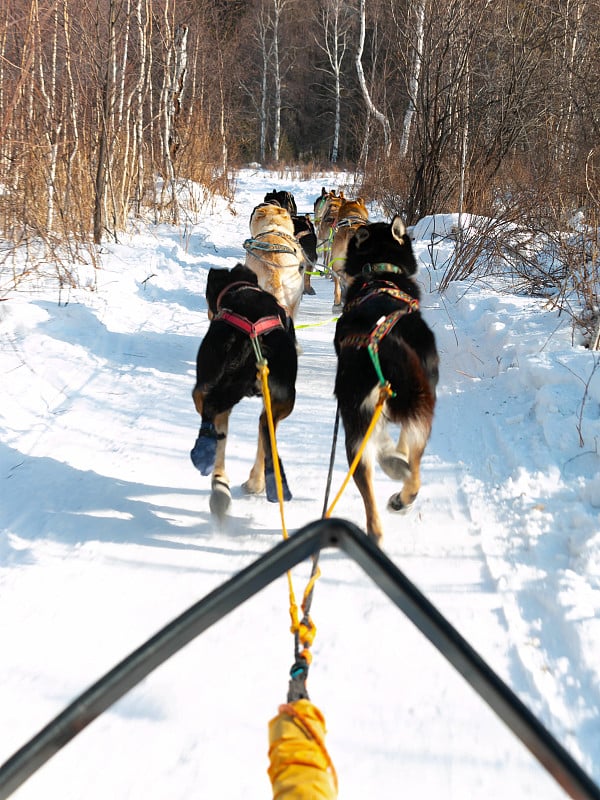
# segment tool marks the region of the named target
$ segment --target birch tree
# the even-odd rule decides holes
[[[382,127],[384,139],[384,154],[387,159],[391,149],[391,130],[389,120],[386,115],[377,108],[373,102],[367,84],[362,63],[365,40],[366,26],[366,0],[360,0],[359,9],[359,31],[358,44],[355,59],[356,68],[359,84],[368,113],[373,116]]]
[[[408,85],[408,102],[403,122],[399,150],[400,157],[405,158],[407,154],[416,107],[417,97],[420,84],[420,78],[423,56],[425,12],[426,0],[417,0],[414,8],[415,20],[413,52]]]
[[[341,123],[341,84],[343,60],[347,51],[350,21],[350,10],[345,0],[327,0],[316,12],[315,18],[320,30],[319,35],[314,34],[314,40],[318,48],[325,55],[326,67],[317,67],[332,83],[330,91],[333,96],[334,108],[334,116],[333,133],[330,159],[332,163],[336,163],[339,155]]]
[[[574,83],[576,71],[576,63],[579,47],[579,41],[582,34],[582,21],[586,6],[586,0],[567,0],[562,21],[563,26],[563,33],[561,49],[562,73],[564,77],[561,83],[563,90],[559,115],[556,148],[556,158],[559,169],[572,153],[570,151],[571,131],[574,119],[574,110],[575,100]]]
[[[64,214],[68,220],[71,214],[71,197],[73,185],[73,171],[79,147],[79,129],[78,120],[79,102],[76,93],[73,72],[71,36],[71,22],[68,4],[68,0],[63,0],[62,11],[65,46],[64,54],[66,79],[65,96],[65,103],[70,124],[69,129],[69,137],[65,136],[65,142],[67,153],[67,165],[65,181]]]
[[[110,169],[112,124],[112,120],[115,98],[115,88],[114,84],[116,53],[116,15],[115,0],[109,0],[106,51],[104,55],[104,74],[98,114],[100,128],[95,181],[93,225],[93,237],[96,244],[101,244],[105,223],[105,209],[107,178]]]
[[[280,27],[282,12],[287,4],[287,0],[272,0],[273,4],[272,27],[272,61],[274,92],[273,125],[272,154],[273,159],[277,164],[280,155],[281,133],[282,89],[282,67],[280,59]]]
[[[268,123],[268,89],[269,67],[271,56],[270,32],[272,25],[270,13],[263,5],[257,17],[254,35],[254,39],[258,43],[261,63],[260,76],[260,85],[258,111],[259,127],[259,161],[264,164],[266,158]]]
[[[162,126],[161,134],[164,176],[161,202],[164,206],[166,196],[168,195],[172,213],[172,220],[176,225],[179,220],[179,213],[175,180],[175,160],[180,144],[180,136],[177,126],[181,111],[187,64],[187,47],[188,27],[180,24],[173,30],[168,15],[168,6],[166,6],[164,19],[166,47],[162,89],[160,103]]]

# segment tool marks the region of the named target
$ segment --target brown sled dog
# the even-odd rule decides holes
[[[363,199],[360,197],[352,200],[343,198],[338,210],[333,231],[329,264],[333,274],[335,283],[333,312],[341,310],[345,295],[347,283],[344,269],[348,244],[358,227],[366,224],[369,220],[368,210]]]
[[[414,278],[417,266],[403,221],[397,215],[390,224],[381,222],[367,224],[358,228],[348,243],[345,265],[348,288],[344,310],[337,323],[334,342],[338,360],[335,391],[344,428],[347,458],[350,465],[360,448],[372,419],[377,401],[386,384],[393,394],[387,396],[382,413],[355,471],[354,480],[364,501],[367,534],[377,542],[382,542],[383,530],[373,490],[373,457],[389,478],[403,481],[402,489],[390,497],[388,507],[396,512],[406,509],[414,502],[420,487],[420,463],[431,432],[438,377],[438,357],[434,335],[422,317],[419,308],[420,291]],[[399,424],[401,429],[398,441],[394,443],[387,430],[388,422]]]
[[[328,191],[323,187],[320,195],[314,202],[314,213],[313,217],[317,240],[316,250],[319,261],[334,282],[334,310],[339,310],[341,302],[341,289],[337,277],[331,268],[332,245],[339,209],[345,198],[342,190],[337,195],[335,190]]]
[[[211,323],[197,353],[196,383],[192,393],[195,406],[202,419],[200,430],[190,456],[195,467],[204,475],[212,475],[210,507],[212,513],[222,517],[228,510],[231,500],[229,479],[225,470],[225,454],[229,417],[232,409],[242,398],[262,394],[262,383],[257,376],[257,343],[269,369],[269,387],[274,427],[292,412],[295,402],[295,385],[297,370],[296,340],[293,323],[271,294],[259,288],[255,273],[239,263],[233,270],[211,268],[208,273],[206,296]],[[259,493],[266,488],[268,501],[278,502],[273,459],[266,412],[264,408],[260,418],[256,459],[244,488],[247,493]],[[282,464],[280,464],[284,500],[291,499]]]
[[[277,204],[262,203],[253,210],[250,220],[250,228],[251,238],[244,241],[244,248],[247,253],[245,263],[257,276],[259,285],[274,296],[279,304],[284,308],[292,319],[296,318],[304,287],[305,260],[302,249],[294,234],[294,224],[288,211]]]

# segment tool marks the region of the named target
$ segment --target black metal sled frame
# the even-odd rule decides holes
[[[185,611],[122,661],[84,692],[0,767],[0,800],[4,800],[84,728],[161,664],[212,625],[297,564],[325,548],[338,547],[351,557],[450,663],[521,741],[573,800],[600,800],[600,789],[562,746],[445,618],[378,547],[356,526],[342,519],[328,519],[306,525]]]

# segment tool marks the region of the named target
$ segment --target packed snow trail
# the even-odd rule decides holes
[[[107,248],[96,293],[76,292],[67,306],[56,306],[52,291],[2,308],[5,337],[1,353],[6,396],[2,406],[0,464],[6,488],[0,513],[0,614],[3,643],[1,762],[96,679],[166,623],[282,539],[278,505],[240,491],[254,459],[260,400],[244,400],[232,413],[227,454],[233,499],[229,518],[218,528],[207,507],[211,480],[196,473],[188,457],[200,423],[191,400],[197,346],[208,325],[203,291],[209,266],[230,267],[242,258],[250,211],[272,187],[294,191],[299,209],[309,211],[322,183],[283,182],[248,172],[240,175],[232,215],[222,203],[200,220],[186,239],[165,226]],[[559,407],[548,361],[564,362],[561,379],[583,368],[562,339],[549,339],[549,322],[537,301],[471,289],[456,285],[442,298],[434,291],[424,294],[424,314],[436,333],[442,364],[434,431],[423,462],[423,487],[414,508],[406,515],[384,514],[384,550],[598,781],[600,756],[598,528],[593,454],[586,453],[575,463],[590,472],[587,482],[562,467],[572,454],[565,439],[579,411],[578,397],[563,385]],[[340,798],[417,796],[421,797],[564,798],[564,793],[448,664],[354,564],[341,553],[324,552],[311,610],[317,629],[308,691],[327,719],[328,745],[340,779]],[[20,789],[16,797],[187,799],[200,793],[227,799],[268,796],[267,723],[285,697],[293,652],[285,580],[281,579],[201,636],[107,712]],[[332,285],[326,278],[313,278],[317,296],[303,298],[297,328],[301,347],[295,411],[278,429],[278,446],[294,498],[284,507],[289,532],[321,517],[335,420]],[[364,526],[361,498],[351,483],[334,513]],[[436,285],[427,242],[418,242],[424,290]],[[347,471],[341,430],[331,488],[333,498]],[[375,484],[382,509],[396,486],[380,473]],[[308,563],[293,571],[297,594],[301,594],[311,569]],[[543,412],[552,404],[562,409],[560,428]],[[600,386],[591,384],[590,403],[598,403]],[[562,448],[558,455],[548,445],[556,433]],[[595,435],[595,418],[588,416],[586,436]]]

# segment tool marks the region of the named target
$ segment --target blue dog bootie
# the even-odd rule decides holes
[[[277,485],[274,468],[269,469],[265,467],[265,484],[267,499],[270,502],[275,503],[279,501],[277,490]],[[284,501],[289,501],[292,499],[292,495],[288,485],[283,466],[281,460],[279,463],[282,486],[282,495]]]
[[[225,438],[225,434],[217,434],[214,424],[211,422],[202,422],[198,436],[192,449],[190,455],[193,465],[199,470],[202,475],[210,475],[214,469],[216,456],[217,440]]]

